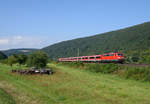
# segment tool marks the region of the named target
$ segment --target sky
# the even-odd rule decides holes
[[[12,49],[15,48],[42,48],[53,44],[59,42],[77,38],[91,36],[97,34],[111,31],[120,29],[150,21],[150,0],[0,0],[0,50]]]

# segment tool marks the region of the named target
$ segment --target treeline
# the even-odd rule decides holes
[[[150,48],[145,50],[139,51],[129,51],[128,54],[125,54],[126,58],[125,56],[126,60],[126,63],[136,63],[143,64],[141,63],[150,64]]]
[[[97,54],[101,54],[109,52],[114,52],[118,51],[124,53],[127,59],[127,62],[135,62],[150,63],[149,59],[147,57],[148,54],[150,57],[150,55],[148,51],[150,51],[150,47],[149,49],[150,43],[150,22],[149,22],[142,24],[127,28],[115,31],[107,32],[108,33],[99,34],[89,37],[82,38],[65,41],[49,46],[42,49],[44,51],[48,54],[50,58],[55,60],[59,57],[70,57],[77,56],[79,52],[79,54],[80,56],[85,55],[83,56]]]
[[[38,51],[34,52],[28,55],[22,54],[14,54],[10,56],[6,59],[0,60],[1,63],[10,65],[11,67],[15,64],[19,64],[20,68],[21,66],[22,65],[27,65],[29,67],[35,67],[39,69],[39,68],[43,68],[46,67],[47,63],[49,60],[49,59],[46,53],[42,51]]]

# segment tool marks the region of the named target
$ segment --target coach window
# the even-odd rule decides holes
[[[90,57],[90,59],[94,59],[96,57]]]
[[[99,56],[95,57],[98,59],[101,57]]]

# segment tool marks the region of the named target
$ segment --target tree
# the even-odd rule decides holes
[[[36,51],[38,52],[35,52],[29,55],[27,62],[27,65],[31,67],[41,68],[46,67],[48,61],[48,57],[47,54],[41,51]]]
[[[17,63],[17,59],[15,55],[11,55],[13,56],[9,56],[8,59],[8,63],[11,67],[12,69],[13,64]]]
[[[21,54],[17,56],[17,62],[18,62],[20,66],[26,63],[27,57],[28,59],[27,55]]]

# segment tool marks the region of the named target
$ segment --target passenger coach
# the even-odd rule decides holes
[[[116,52],[118,53],[106,53],[101,55],[97,55],[85,56],[74,57],[60,58],[57,60],[60,62],[74,62],[78,61],[83,62],[111,62],[122,63],[124,61],[124,57],[122,53]]]

